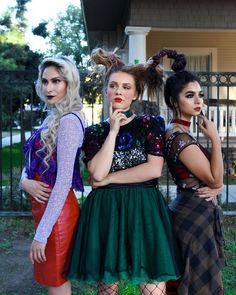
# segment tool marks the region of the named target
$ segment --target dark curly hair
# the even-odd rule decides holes
[[[186,65],[187,63],[185,55],[181,53],[177,53],[175,50],[163,48],[157,54],[152,57],[153,62],[152,65],[154,67],[159,63],[161,58],[165,56],[174,60],[171,67],[174,73],[169,76],[166,80],[164,88],[164,96],[166,105],[173,111],[173,115],[177,117],[177,110],[176,106],[178,106],[179,95],[182,91],[187,85],[188,83],[197,81],[200,85],[200,79],[193,73],[189,71],[185,70]]]

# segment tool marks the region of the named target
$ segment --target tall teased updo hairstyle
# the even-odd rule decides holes
[[[163,71],[157,71],[155,77],[155,82],[149,78],[149,69],[151,66],[149,63],[145,64],[136,64],[126,65],[118,55],[114,52],[110,52],[105,50],[101,48],[96,48],[98,49],[93,50],[91,55],[91,59],[98,65],[103,65],[105,68],[105,80],[104,87],[106,90],[111,75],[114,73],[121,72],[126,73],[132,76],[135,82],[136,89],[137,93],[137,98],[142,98],[146,86],[148,95],[155,97],[156,93],[154,92],[161,88],[161,86],[163,83]]]
[[[178,107],[179,95],[182,91],[187,85],[188,83],[197,81],[200,85],[200,79],[193,73],[189,71],[185,70],[186,65],[187,63],[185,55],[178,53],[174,50],[168,49],[162,49],[152,58],[154,62],[160,60],[160,58],[166,56],[171,59],[174,59],[171,67],[175,74],[171,74],[166,80],[164,88],[164,96],[166,105],[172,110],[174,118],[178,116]]]

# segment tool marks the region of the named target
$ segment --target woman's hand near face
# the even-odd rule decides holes
[[[215,140],[219,140],[219,137],[217,129],[214,123],[206,118],[204,115],[199,115],[200,121],[198,125],[200,129],[206,137],[210,138],[212,141]]]
[[[47,202],[51,192],[51,189],[48,184],[44,183],[40,181],[28,179],[24,179],[22,182],[22,187],[24,191],[25,191],[34,198],[37,202],[41,203],[45,203]]]
[[[125,110],[119,109],[117,109],[113,111],[112,103],[110,103],[109,111],[110,123],[110,131],[111,131],[115,132],[116,136],[118,134],[121,124],[121,122],[124,122],[128,118],[121,112]]]

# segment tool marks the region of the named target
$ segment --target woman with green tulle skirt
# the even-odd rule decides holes
[[[106,66],[107,72],[105,79],[105,90],[110,103],[109,120],[88,127],[85,133],[84,147],[85,161],[91,176],[91,182],[93,189],[83,205],[72,256],[68,277],[79,281],[94,282],[98,283],[98,294],[118,294],[118,284],[120,280],[127,280],[140,286],[141,293],[155,295],[166,294],[165,281],[178,279],[179,275],[175,260],[172,231],[165,201],[157,186],[157,180],[161,174],[164,161],[164,135],[165,127],[163,118],[146,115],[136,116],[131,110],[132,102],[143,94],[144,80],[148,65],[141,65],[125,66],[117,55],[98,49],[93,56],[95,61]]]

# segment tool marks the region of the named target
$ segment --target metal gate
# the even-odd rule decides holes
[[[34,83],[37,77],[37,71],[0,71],[0,131],[1,135],[0,148],[0,215],[26,215],[30,214],[30,209],[28,200],[26,195],[20,190],[18,185],[24,160],[22,154],[22,149],[24,141],[31,133],[33,129],[40,125],[45,115],[43,111],[43,106],[35,92]],[[205,72],[199,74],[205,94],[206,102],[206,108],[205,112],[208,117],[215,122],[221,138],[223,151],[225,170],[225,189],[222,195],[221,203],[228,210],[235,209],[236,197],[236,73],[213,73]],[[160,187],[167,199],[172,198],[175,193],[175,188],[169,176],[166,168],[160,180]],[[158,102],[146,102],[145,106],[149,105],[150,107],[145,107],[144,112],[150,112],[158,110],[165,118],[167,123],[169,116],[167,109],[164,105],[162,96]],[[92,112],[92,119],[98,121],[102,119],[102,112],[97,115],[98,109],[96,104],[85,104],[85,110]],[[192,131],[195,136],[199,137],[200,141],[209,146],[209,144],[198,131],[193,123]],[[99,111],[103,108],[100,104]],[[86,72],[81,74],[86,76]],[[83,83],[82,86],[82,95],[83,93]],[[153,104],[157,106],[153,108]]]

